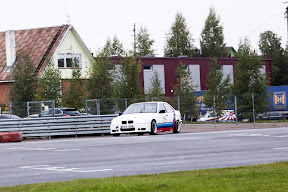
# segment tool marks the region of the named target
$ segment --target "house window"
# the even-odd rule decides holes
[[[81,55],[79,54],[58,54],[58,67],[61,68],[80,68],[81,66]]]

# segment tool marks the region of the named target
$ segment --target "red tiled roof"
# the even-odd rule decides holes
[[[56,50],[65,34],[69,27],[69,25],[63,25],[61,26],[42,28],[22,30],[16,30],[15,33],[16,53],[20,51],[20,50],[28,54],[34,63],[36,69],[41,63],[42,58],[47,54],[52,55]],[[0,32],[0,81],[11,80],[12,76],[12,72],[5,72],[6,66],[6,53],[5,36],[5,32]],[[53,39],[55,39],[58,32],[59,32],[59,35],[55,42],[52,47],[52,43]],[[39,70],[38,75],[42,73],[44,69],[42,66]]]

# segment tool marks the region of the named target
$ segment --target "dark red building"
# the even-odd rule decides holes
[[[197,87],[197,91],[203,90],[207,90],[207,85],[206,83],[207,79],[207,75],[209,71],[209,63],[211,62],[211,58],[190,58],[186,57],[176,58],[150,57],[142,57],[141,60],[142,66],[142,70],[140,74],[141,79],[144,90],[147,91],[150,85],[150,80],[154,72],[157,71],[159,75],[163,89],[167,97],[168,96],[173,96],[173,85],[175,85],[177,80],[176,72],[178,64],[181,62],[189,68],[192,73],[193,82],[190,82]],[[234,82],[235,68],[237,64],[239,58],[217,58],[218,64],[222,65],[222,70],[225,77],[230,74],[232,84]],[[271,79],[272,77],[271,60],[272,59],[268,58],[263,60],[263,68],[261,69],[262,73],[266,73],[269,80],[269,84],[271,87],[272,83]],[[121,57],[114,58],[116,65],[120,63]]]

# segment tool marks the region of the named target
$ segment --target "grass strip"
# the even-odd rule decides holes
[[[48,191],[71,192],[107,191],[116,192],[152,191],[169,192],[186,192],[203,192],[201,191],[214,192],[232,191],[243,192],[271,192],[288,191],[288,162],[279,162],[270,164],[250,166],[230,168],[209,169],[201,170],[183,171],[179,172],[156,174],[129,176],[94,179],[82,179],[71,181],[60,182],[23,185],[8,187],[0,187],[0,191],[11,192],[35,192],[39,191],[44,192]]]

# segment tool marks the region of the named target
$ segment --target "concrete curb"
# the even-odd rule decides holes
[[[22,140],[22,133],[20,132],[0,132],[0,143],[7,142],[21,142]]]

